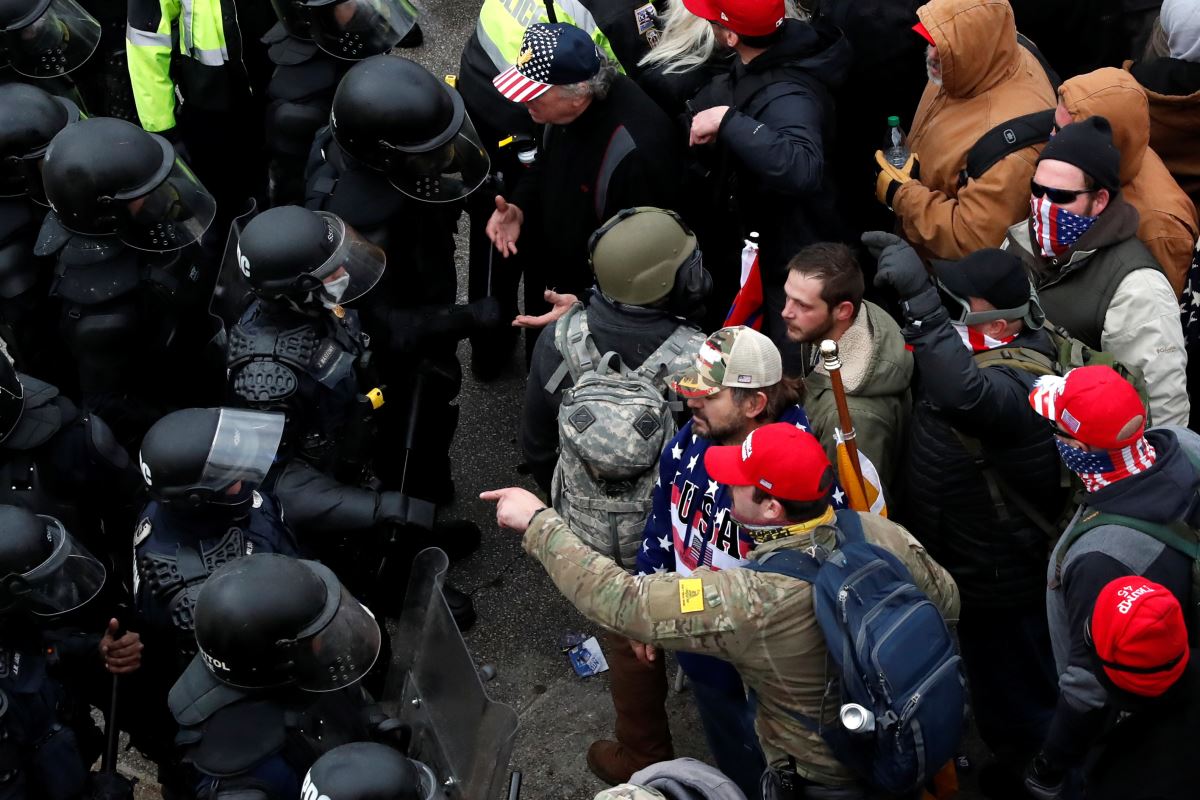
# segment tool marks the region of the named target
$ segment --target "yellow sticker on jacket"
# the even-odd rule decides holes
[[[701,578],[688,578],[679,580],[679,591],[680,609],[682,613],[704,611],[703,583]]]

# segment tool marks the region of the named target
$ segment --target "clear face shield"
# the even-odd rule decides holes
[[[125,205],[126,213],[121,215],[117,233],[122,242],[135,249],[156,252],[177,250],[199,241],[214,219],[216,212],[216,201],[184,162],[174,156],[174,150],[166,140],[156,136],[164,150],[164,155],[171,159],[171,166],[164,179],[147,192],[119,194],[115,199]]]
[[[371,56],[385,53],[398,44],[417,22],[419,11],[407,0],[344,0],[334,3],[311,7],[308,31],[314,42],[324,51],[338,58],[349,60],[360,60]]]
[[[213,491],[213,502],[235,505],[246,499],[262,483],[274,462],[284,430],[285,417],[281,414],[226,408],[222,407],[213,441],[197,487]]]
[[[46,197],[41,172],[45,154],[45,147],[38,152],[21,157],[14,156],[0,161],[0,197],[13,197],[26,196],[39,205],[49,208],[49,203]],[[56,96],[53,98],[67,110],[67,124],[74,123],[82,117],[77,106],[69,100]]]
[[[464,112],[462,124],[457,132],[445,143],[428,151],[418,153],[396,150],[387,176],[395,188],[407,196],[423,202],[434,203],[452,202],[468,196],[484,182],[490,170],[490,159],[468,115]]]
[[[101,27],[98,21],[73,0],[51,0],[42,13],[27,25],[0,33],[0,44],[9,63],[16,72],[29,78],[46,78],[66,75],[86,62],[96,49],[101,35]]]
[[[381,645],[381,634],[379,626],[372,614],[347,591],[328,568],[314,562],[308,562],[324,581],[328,590],[326,609],[316,623],[298,637],[294,661],[297,686],[305,691],[316,692],[334,691],[351,685],[366,675],[377,659]]]
[[[84,605],[96,596],[104,584],[105,570],[102,564],[71,536],[56,518],[38,515],[46,525],[46,535],[53,548],[49,557],[40,565],[21,575],[10,575],[3,579],[8,592],[36,616],[49,617],[65,614]]]
[[[323,216],[336,236],[340,236],[340,242],[334,253],[317,269],[310,273],[323,283],[316,293],[321,302],[328,307],[350,303],[362,297],[380,281],[386,265],[386,257],[382,249],[365,239],[339,217],[325,212],[317,212]]]

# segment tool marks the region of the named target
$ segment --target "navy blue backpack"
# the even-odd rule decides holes
[[[837,511],[838,547],[822,561],[801,550],[779,550],[744,568],[785,575],[812,584],[815,613],[841,680],[841,704],[858,703],[875,715],[874,731],[851,735],[837,720],[828,726],[797,712],[793,717],[822,736],[838,759],[876,789],[899,795],[919,787],[956,754],[964,722],[965,690],[960,657],[938,607],[914,584],[910,572],[895,555],[866,541],[857,511]]]

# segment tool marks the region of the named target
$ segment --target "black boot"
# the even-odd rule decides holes
[[[476,621],[476,614],[472,599],[466,594],[457,589],[448,583],[442,586],[442,591],[455,622],[460,631],[464,632],[470,629]]]

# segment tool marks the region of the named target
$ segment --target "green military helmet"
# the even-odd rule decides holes
[[[673,211],[650,207],[638,207],[621,211],[591,235],[589,242],[589,259],[601,292],[615,302],[640,306],[653,305],[668,297],[676,287],[681,269],[703,270],[696,236]]]

